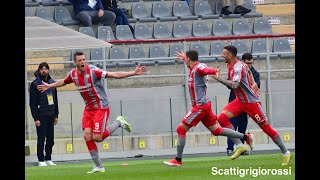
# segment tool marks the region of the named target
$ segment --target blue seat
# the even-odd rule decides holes
[[[209,1],[198,0],[194,2],[194,14],[198,16],[199,18],[204,19],[218,19],[220,16],[217,14],[213,14],[213,13],[208,2]]]
[[[217,36],[228,36],[232,35],[231,32],[231,31],[226,20],[214,20],[212,24],[212,35]]]
[[[234,14],[234,13],[227,15],[221,14],[222,5],[221,0],[216,0],[215,7],[215,13],[219,15],[223,18],[241,18],[241,14]],[[228,9],[232,12],[234,12],[234,7],[235,9],[234,5],[235,7],[234,1],[230,1],[230,7]]]
[[[157,18],[153,17],[152,18],[145,3],[141,2],[136,2],[132,4],[131,9],[132,17],[137,19],[137,21],[142,22],[156,22],[157,20]]]
[[[177,21],[173,23],[173,36],[176,38],[178,38],[191,37],[191,32],[187,25],[185,25],[187,24],[181,21]]]
[[[287,38],[277,38],[273,40],[273,52],[278,54],[281,59],[294,58],[295,56],[295,55],[292,51],[289,43]]]
[[[194,21],[192,25],[192,35],[196,37],[212,36],[211,31],[210,29],[209,31],[208,25],[206,21]]]
[[[213,56],[218,56],[214,58],[216,59],[216,60],[220,62],[225,60],[221,57],[221,55],[223,51],[224,46],[225,48],[225,43],[220,41],[213,41],[215,42],[211,42],[210,45],[210,55]]]
[[[151,10],[152,17],[155,17],[159,19],[157,20],[164,21],[177,21],[178,19],[178,17],[172,16],[170,12],[169,13],[169,9],[166,2],[162,1],[160,2],[153,2],[152,5],[152,12]]]
[[[272,27],[269,22],[268,19],[269,18],[256,18],[254,19],[253,28],[253,33],[256,34],[272,34]]]
[[[142,46],[133,46],[129,47],[129,59],[132,59],[145,58],[145,54],[144,50]]]
[[[137,23],[136,25],[135,23],[134,30],[134,35],[135,39],[153,39],[152,34],[147,25],[148,24],[141,23]]]
[[[109,49],[109,59],[128,59],[128,55],[126,55],[123,49],[124,48],[118,47],[113,47]]]
[[[190,9],[186,1],[173,1],[173,6],[172,11],[174,16],[179,17],[180,20],[197,20],[198,18],[198,16],[195,16],[191,14]]]
[[[231,42],[231,45],[236,47],[238,51],[237,56],[238,59],[241,60],[243,54],[249,52],[250,52],[247,44],[247,40],[235,40]]]
[[[169,57],[174,57],[176,52],[181,52],[182,49],[183,51],[183,46],[180,42],[179,44],[170,44],[169,49]]]
[[[256,12],[255,5],[254,7],[253,0],[244,0],[243,4],[243,8],[244,7],[251,10],[252,11],[248,13],[243,15],[243,17],[247,18],[252,17],[263,17],[262,13],[260,13]]]
[[[251,52],[253,56],[254,59],[260,59],[258,60],[266,59],[267,56],[266,41],[265,39],[254,39],[252,42],[252,47]],[[269,59],[277,59],[278,57],[278,55],[273,55],[272,53],[269,57],[271,58]],[[269,51],[270,53],[272,52],[270,51]]]
[[[101,40],[106,41],[115,40],[115,38],[112,30],[110,26],[98,26],[98,29],[97,34],[98,32],[97,38]]]
[[[87,35],[95,38],[95,34],[92,28],[93,27],[79,27],[79,32]]]
[[[134,39],[133,36],[133,35],[128,25],[117,25],[116,28],[116,39],[121,40],[129,40]]]
[[[155,23],[153,27],[153,36],[155,39],[172,38],[173,38],[171,28],[170,30],[167,23]]]
[[[70,25],[79,25],[80,23],[81,22],[73,19],[72,19],[71,15],[68,9],[66,8],[68,7],[62,6],[58,6],[54,8],[54,17],[55,21],[60,22],[65,26]]]
[[[252,31],[250,27],[249,26],[248,20],[246,19],[234,19],[232,25],[232,33],[235,35],[245,35],[252,34]]]
[[[208,50],[205,45],[204,43],[200,42],[192,42],[194,43],[190,43],[189,51],[190,50],[194,50],[198,51],[198,55],[201,56],[208,56],[209,54]]]
[[[151,45],[149,48],[149,58],[153,58],[164,57],[169,57],[166,54],[164,49],[162,45]]]

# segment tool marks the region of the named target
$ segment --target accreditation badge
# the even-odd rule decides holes
[[[53,105],[54,104],[53,97],[52,93],[48,93],[47,95],[48,103],[49,105]]]

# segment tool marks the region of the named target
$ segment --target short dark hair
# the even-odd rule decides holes
[[[45,68],[49,69],[49,66],[47,62],[43,62],[41,63],[40,63],[38,67],[38,71],[40,71],[40,69],[44,68],[42,67],[47,67]]]
[[[78,52],[78,51],[74,53],[74,62],[76,60],[76,56],[80,56],[85,54],[82,52]]]
[[[235,46],[229,45],[227,46],[225,46],[224,49],[228,50],[235,58],[237,55],[237,48]]]
[[[186,56],[190,58],[192,62],[193,61],[198,61],[198,52],[195,50],[189,50],[186,52]]]
[[[244,53],[242,56],[242,60],[244,61],[245,60],[249,60],[253,59],[253,57],[251,53]]]

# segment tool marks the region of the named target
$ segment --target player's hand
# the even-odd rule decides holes
[[[138,65],[135,70],[135,75],[140,75],[146,72],[147,70],[146,66],[142,66]]]
[[[98,17],[102,17],[104,14],[104,10],[100,9],[99,9],[98,13]]]
[[[42,81],[42,84],[38,85],[37,88],[39,91],[43,92],[50,88],[50,85]]]
[[[54,120],[54,124],[55,126],[58,122],[58,118],[55,118]]]
[[[176,51],[175,55],[179,61],[180,60],[186,61],[187,58],[184,52],[181,50],[181,53],[177,52]]]
[[[40,121],[38,120],[35,121],[35,126],[38,127],[41,125]]]
[[[217,80],[219,76],[221,69],[220,71],[219,65],[220,64],[218,64],[215,69],[216,71],[217,72],[213,75],[210,76]]]

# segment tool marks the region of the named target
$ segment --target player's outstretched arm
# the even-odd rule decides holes
[[[50,88],[60,87],[66,85],[64,82],[64,79],[61,79],[57,81],[51,84],[50,84],[43,82],[41,83],[43,84],[38,85],[37,88],[39,90],[42,92],[43,92]]]
[[[144,74],[147,70],[146,66],[142,66],[138,65],[135,69],[134,71],[122,71],[112,72],[108,72],[108,76],[106,77],[116,78],[116,79],[128,77],[133,76]]]
[[[216,69],[216,73],[213,75],[210,76],[212,77],[216,80],[227,86],[227,87],[231,89],[235,89],[239,86],[239,82],[235,82],[225,79],[220,76],[219,77],[220,72],[219,65],[217,65]]]

